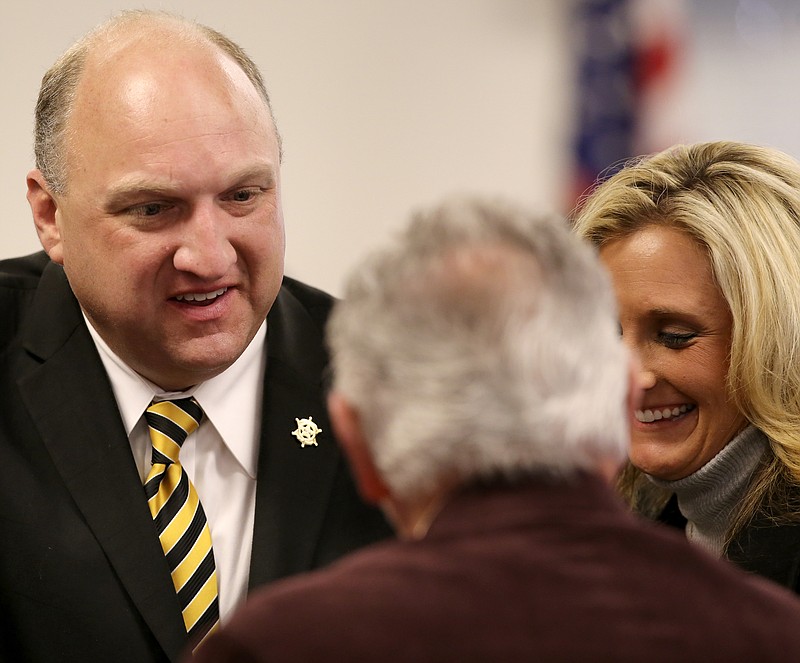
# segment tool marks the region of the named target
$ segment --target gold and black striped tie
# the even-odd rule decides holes
[[[152,467],[144,485],[149,506],[171,573],[190,643],[196,647],[211,631],[216,629],[219,619],[217,580],[210,531],[197,493],[179,459],[180,449],[187,436],[197,429],[203,417],[203,412],[195,398],[185,398],[181,400],[153,402],[145,413],[152,444]]]

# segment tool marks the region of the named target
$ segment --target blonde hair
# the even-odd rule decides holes
[[[590,194],[574,220],[574,230],[597,246],[653,223],[682,229],[707,249],[716,281],[731,311],[733,323],[727,382],[734,401],[746,418],[769,437],[771,455],[762,462],[728,534],[728,541],[759,512],[779,520],[798,520],[789,496],[800,481],[800,164],[781,151],[732,141],[675,146],[658,154],[633,161]],[[623,473],[622,489],[635,508],[646,510],[658,507],[642,491],[641,473],[631,468]]]

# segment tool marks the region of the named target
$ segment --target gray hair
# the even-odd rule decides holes
[[[609,281],[588,244],[571,234],[564,220],[532,215],[504,202],[458,198],[416,215],[410,226],[392,246],[371,256],[348,280],[344,299],[335,306],[328,328],[335,388],[359,410],[376,466],[396,496],[407,499],[431,491],[444,476],[459,483],[499,476],[511,479],[530,473],[569,474],[579,469],[594,470],[604,459],[623,460],[627,449],[628,429],[626,410],[628,355],[619,338],[616,309]]]
[[[67,184],[66,161],[66,142],[68,122],[75,101],[77,88],[83,74],[88,55],[100,44],[106,45],[135,30],[140,30],[142,39],[148,39],[147,28],[168,27],[185,39],[212,45],[229,57],[242,69],[264,101],[274,124],[274,116],[263,78],[257,66],[240,46],[221,33],[209,27],[168,12],[149,10],[127,10],[93,29],[61,55],[43,77],[35,110],[34,143],[35,162],[53,192],[65,192]],[[279,148],[282,140],[276,127]]]

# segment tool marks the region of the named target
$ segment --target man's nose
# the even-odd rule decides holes
[[[178,246],[173,259],[174,266],[177,270],[190,273],[207,280],[214,280],[224,277],[237,259],[236,251],[229,240],[229,220],[225,212],[209,204],[193,210],[188,222],[181,227],[181,236],[178,241]]]

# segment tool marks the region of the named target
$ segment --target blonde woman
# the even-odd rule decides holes
[[[675,147],[632,163],[595,189],[585,202],[575,220],[575,230],[595,244],[614,282],[623,340],[639,356],[644,394],[642,404],[632,414],[630,461],[620,476],[620,489],[635,511],[684,529],[690,541],[800,593],[800,163],[777,150],[734,142],[717,142]]]

